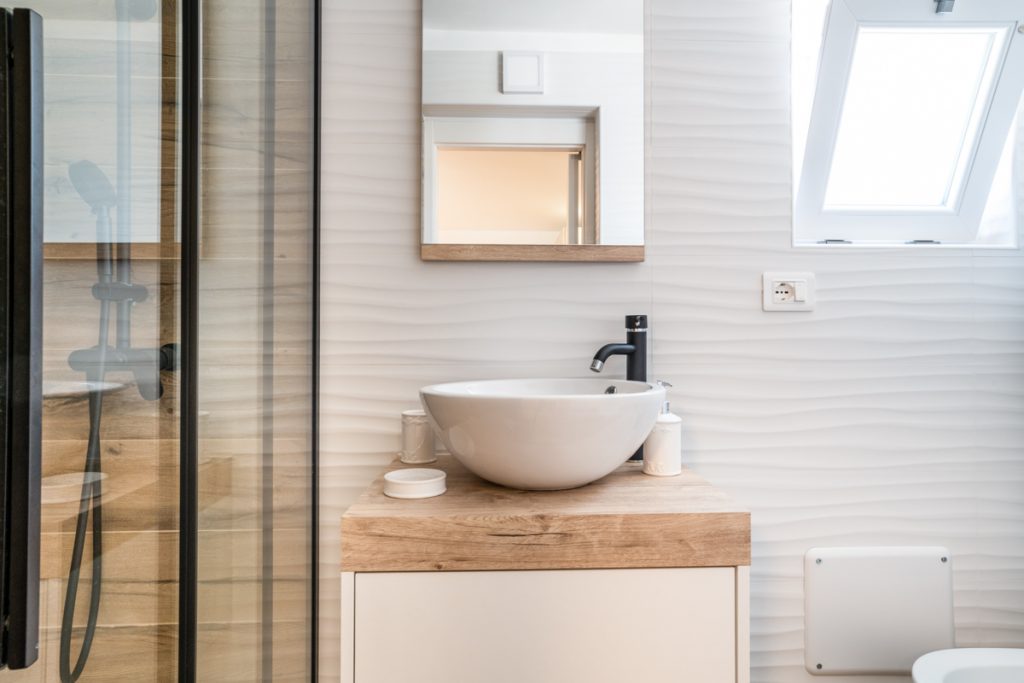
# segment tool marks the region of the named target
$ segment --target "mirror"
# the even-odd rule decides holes
[[[429,260],[643,261],[644,250],[644,0],[423,0],[422,81],[423,153],[422,258]]]

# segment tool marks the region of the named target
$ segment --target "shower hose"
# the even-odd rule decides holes
[[[102,514],[101,439],[100,434],[106,367],[106,351],[108,347],[110,302],[101,298],[98,343],[98,359],[95,369],[87,374],[89,405],[89,431],[83,475],[83,481],[61,624],[59,662],[60,679],[62,683],[75,683],[81,676],[89,656],[96,629],[99,612],[102,581]],[[91,583],[87,620],[81,646],[73,668],[71,666],[71,651],[74,621],[83,558],[90,516],[92,523]],[[101,282],[111,282],[111,258],[109,253],[97,263]]]

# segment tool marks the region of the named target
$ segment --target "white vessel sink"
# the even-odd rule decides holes
[[[454,457],[480,477],[509,487],[532,490],[553,490],[579,487],[603,477],[627,460],[650,434],[665,397],[665,389],[642,382],[594,378],[471,381],[428,386],[421,389],[421,400],[434,430]],[[612,386],[615,393],[605,393]]]

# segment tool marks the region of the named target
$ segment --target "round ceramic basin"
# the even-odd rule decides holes
[[[593,378],[472,381],[434,385],[421,388],[421,399],[430,422],[442,442],[459,462],[477,475],[492,482],[514,488],[533,490],[553,490],[579,487],[607,475],[624,462],[640,447],[652,430],[665,397],[664,388],[643,382]]]

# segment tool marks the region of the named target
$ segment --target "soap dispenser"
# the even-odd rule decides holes
[[[645,441],[642,470],[645,474],[657,476],[674,476],[680,474],[682,470],[681,441],[681,418],[670,412],[670,402],[666,400],[651,433]],[[658,380],[659,385],[667,388],[673,385]]]

